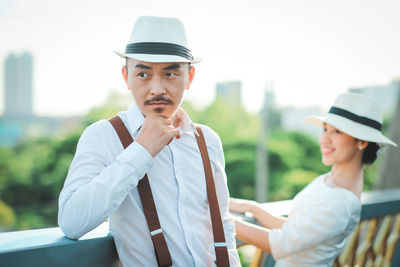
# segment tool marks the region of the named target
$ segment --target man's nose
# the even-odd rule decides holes
[[[157,77],[154,77],[151,82],[150,85],[150,93],[153,95],[164,95],[166,92],[165,86],[161,79]]]

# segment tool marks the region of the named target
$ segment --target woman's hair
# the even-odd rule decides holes
[[[378,152],[380,148],[380,145],[376,143],[372,142],[369,142],[363,153],[362,158],[362,164],[366,164],[367,165],[371,164],[376,160]]]

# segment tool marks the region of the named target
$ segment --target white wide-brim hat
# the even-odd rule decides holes
[[[158,63],[175,62],[182,62],[197,63],[201,60],[193,57],[188,47],[184,25],[179,19],[164,17],[142,16],[137,19],[132,31],[124,52],[113,51],[118,55],[125,58],[131,58],[142,61]]]
[[[382,144],[388,144],[396,147],[398,145],[383,135],[381,131],[382,127],[383,111],[379,103],[369,96],[357,93],[341,93],[336,99],[334,103],[325,117],[317,116],[310,116],[305,119],[305,123],[322,127],[324,122],[329,124],[347,134],[360,140]]]

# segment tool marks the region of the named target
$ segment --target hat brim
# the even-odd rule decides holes
[[[193,64],[201,62],[201,58],[194,58],[192,61],[186,58],[174,55],[153,54],[127,54],[119,52],[114,50],[114,53],[123,58],[130,58],[135,59],[141,61],[156,63],[180,62],[184,63],[185,62],[190,63],[194,63]]]
[[[325,117],[317,116],[309,116],[305,118],[304,122],[307,124],[314,125],[322,128],[324,122],[328,123],[343,132],[351,136],[364,141],[373,142],[381,144],[386,144],[391,145],[397,147],[397,144],[385,136],[379,131],[370,127],[361,124],[335,114],[329,114]]]

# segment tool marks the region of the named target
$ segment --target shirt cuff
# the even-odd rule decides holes
[[[129,164],[134,170],[137,175],[141,178],[145,175],[152,166],[153,164],[153,158],[149,152],[140,144],[136,142],[134,142],[126,148],[119,156],[118,154],[117,160]]]

